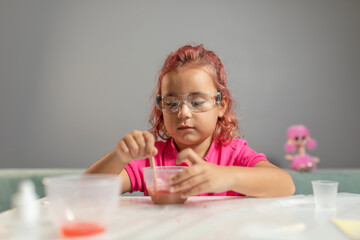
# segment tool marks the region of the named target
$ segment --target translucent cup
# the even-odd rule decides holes
[[[143,168],[144,178],[148,193],[151,197],[152,201],[156,204],[182,204],[188,199],[181,198],[181,193],[177,192],[174,193],[170,192],[169,178],[174,175],[182,171],[182,170],[187,167],[183,166],[159,166],[155,168],[155,175],[152,167],[147,167]],[[156,175],[156,178],[153,177]]]
[[[92,174],[88,175],[70,175],[46,178],[44,179],[45,191],[49,201],[49,207],[51,216],[54,223],[59,229],[62,236],[66,238],[71,237],[85,237],[103,233],[105,232],[107,226],[111,221],[113,216],[116,211],[121,188],[121,179],[115,175],[105,174]]]
[[[338,188],[338,182],[334,181],[322,180],[313,180],[312,183],[313,190],[316,207],[321,208],[334,208],[336,205],[336,199]]]

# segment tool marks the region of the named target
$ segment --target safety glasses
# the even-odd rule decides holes
[[[194,113],[204,112],[208,111],[212,109],[220,103],[222,99],[222,96],[220,92],[206,92],[192,92],[185,94],[181,95],[173,94],[167,94],[163,96],[159,95],[156,98],[156,105],[160,111],[165,111],[169,113],[173,113],[178,112],[182,102]]]

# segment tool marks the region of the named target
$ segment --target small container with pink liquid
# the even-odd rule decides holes
[[[103,174],[90,174],[88,175],[70,175],[46,178],[44,180],[45,189],[49,202],[50,213],[53,221],[58,228],[61,236],[66,238],[77,237],[86,237],[104,233],[114,214],[118,206],[118,200],[121,188],[121,180],[117,175]]]
[[[182,171],[182,170],[187,167],[183,166],[155,166],[155,173],[153,168],[149,167],[143,168],[144,178],[147,190],[152,200],[156,204],[183,204],[187,199],[182,198],[180,192],[170,192],[169,178],[174,175]]]

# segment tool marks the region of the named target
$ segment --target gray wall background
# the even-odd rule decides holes
[[[149,99],[156,82],[156,75],[167,55],[172,51],[185,44],[202,43],[221,58],[227,71],[230,87],[238,104],[241,121],[242,132],[251,147],[257,151],[265,153],[272,162],[282,167],[288,168],[290,163],[285,160],[283,148],[286,130],[290,125],[301,123],[309,127],[313,136],[318,142],[318,146],[311,154],[322,159],[317,168],[347,168],[360,167],[360,162],[357,151],[360,144],[360,47],[360,1],[338,0],[323,0],[171,1],[57,0],[0,0],[0,168],[10,168],[87,167],[113,148],[118,140],[132,129],[148,130]]]

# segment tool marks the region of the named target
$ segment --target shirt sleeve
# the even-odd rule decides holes
[[[248,146],[246,141],[244,140],[238,142],[238,144],[241,146],[238,146],[240,150],[239,157],[240,157],[239,161],[240,161],[241,166],[252,167],[257,163],[261,161],[268,161],[266,157],[263,153],[258,153],[252,149]]]
[[[150,166],[149,161],[148,159],[141,159],[137,160],[134,160],[127,164],[124,169],[126,170],[130,179],[131,189],[130,193],[138,191],[142,192],[146,192],[145,190],[146,188],[144,180],[143,169],[144,167],[148,167]],[[156,162],[158,163],[160,162],[163,150],[166,144],[164,142],[160,141],[155,141],[155,146],[158,150],[158,154],[154,157]]]
[[[137,160],[134,160],[125,166],[125,170],[126,170],[130,179],[131,186],[131,190],[130,193],[134,192],[135,191],[139,191],[144,192],[145,185],[144,183],[143,168],[148,166],[147,163],[148,161],[145,159],[141,159]]]

